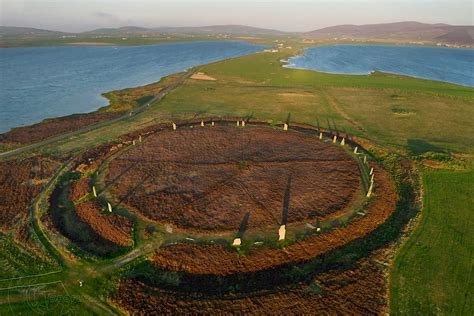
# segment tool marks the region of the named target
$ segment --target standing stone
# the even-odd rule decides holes
[[[279,234],[279,241],[285,240],[286,232],[286,227],[285,225],[281,225],[278,232]]]
[[[335,134],[333,138],[333,143],[336,143],[337,141],[337,137]]]
[[[284,131],[287,131],[288,129],[288,124],[285,123],[283,127]]]
[[[364,155],[364,161],[363,159],[364,164],[367,164],[367,157],[368,156]]]
[[[372,184],[374,181],[374,174],[372,174],[371,179]]]
[[[95,186],[92,187],[93,192],[93,196],[96,197],[97,197],[97,194]]]
[[[211,126],[215,126],[215,124],[213,120],[211,123]]]
[[[374,171],[374,168],[371,168],[370,171],[369,175],[373,175]]]
[[[135,145],[135,140],[133,140],[132,143],[132,145]]]
[[[341,142],[341,145],[344,146],[345,144],[345,138],[343,138]]]
[[[237,121],[236,124],[238,126],[240,126],[240,121]]]
[[[374,182],[371,182],[369,189],[367,193],[366,197],[370,197],[372,193],[373,187]]]
[[[245,121],[242,121],[242,127],[245,127]]]
[[[358,153],[358,149],[357,145],[354,149],[354,154],[357,154]]]
[[[319,134],[319,138],[321,141],[323,137],[323,133],[321,131]]]
[[[204,127],[205,126],[204,121],[201,121],[201,127]]]
[[[241,245],[241,239],[239,238],[235,238],[233,242],[232,246],[236,247],[240,247]]]
[[[142,142],[142,137],[143,136],[139,135],[139,142]]]
[[[175,130],[177,129],[177,127],[175,123],[172,123],[172,129]]]
[[[112,211],[112,207],[110,203],[108,202],[107,201],[108,210],[111,214]]]

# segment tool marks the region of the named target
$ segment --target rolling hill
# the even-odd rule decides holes
[[[470,45],[474,44],[474,26],[456,26],[444,24],[428,24],[416,22],[399,22],[395,23],[376,24],[360,25],[342,25],[334,26],[303,33],[302,35],[309,38],[318,39],[328,39],[332,38],[345,39],[359,39],[382,40],[415,41],[420,41],[439,42],[457,44],[465,44]]]
[[[429,24],[417,22],[398,22],[393,23],[358,25],[338,25],[307,32],[290,32],[240,25],[217,25],[193,27],[165,27],[148,28],[133,26],[128,26],[116,28],[102,28],[75,34],[76,35],[103,35],[176,34],[194,34],[198,35],[219,34],[250,36],[300,37],[308,39],[325,40],[332,39],[345,40],[365,40],[411,42],[421,42],[466,45],[474,45],[474,26],[470,25],[464,26],[457,26],[445,24]],[[5,37],[54,37],[72,33],[21,27],[0,26],[0,36]]]
[[[60,36],[68,33],[63,32],[47,30],[34,28],[24,27],[4,26],[0,26],[0,36],[5,37],[25,37],[29,36],[34,37]]]
[[[82,33],[83,34],[135,34],[158,33],[169,33],[192,34],[214,34],[221,33],[237,35],[272,35],[279,36],[289,34],[289,33],[281,31],[240,25],[215,25],[213,26],[191,27],[166,27],[146,28],[131,26],[116,28],[106,28],[98,29]]]

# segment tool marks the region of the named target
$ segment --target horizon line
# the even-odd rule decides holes
[[[416,21],[409,21],[381,22],[380,23],[352,24],[336,24],[314,29],[307,31],[284,31],[279,29],[266,27],[259,27],[250,25],[242,24],[208,24],[191,26],[187,25],[173,26],[168,25],[147,27],[146,26],[132,25],[126,25],[114,27],[113,26],[107,27],[99,27],[82,31],[76,32],[56,30],[58,29],[43,28],[34,26],[29,26],[21,25],[23,26],[13,25],[4,25],[0,24],[0,27],[6,27],[29,28],[47,31],[66,33],[75,34],[79,34],[93,31],[103,29],[117,29],[131,27],[142,28],[148,30],[152,30],[162,28],[198,28],[209,27],[230,26],[234,26],[247,27],[266,30],[276,31],[290,34],[307,33],[328,28],[342,26],[362,26],[379,25],[388,24],[411,23],[416,23],[435,26],[436,25],[454,26],[463,27],[474,27],[474,24],[451,24],[439,22],[440,23],[428,23]]]

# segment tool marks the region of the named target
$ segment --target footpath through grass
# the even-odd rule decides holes
[[[423,176],[424,190],[424,209],[420,223],[401,250],[395,262],[391,278],[391,313],[395,315],[473,315],[474,309],[474,278],[473,274],[474,228],[474,170],[467,172],[454,172],[446,170],[427,171]]]

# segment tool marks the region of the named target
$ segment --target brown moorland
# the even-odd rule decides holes
[[[76,181],[72,182],[71,187],[70,197],[71,201],[75,202],[86,195],[90,192],[89,184],[90,178],[88,177],[82,177],[82,178]]]
[[[388,219],[395,209],[397,198],[395,187],[388,173],[380,166],[374,164],[376,177],[376,186],[377,190],[372,201],[365,208],[367,215],[357,217],[344,227],[340,227],[322,234],[314,234],[290,244],[282,250],[267,247],[254,249],[244,256],[239,256],[237,252],[216,244],[202,245],[183,243],[175,244],[161,248],[153,257],[153,261],[157,268],[174,271],[182,271],[193,274],[200,274],[227,275],[244,272],[255,272],[290,263],[305,262],[344,245],[351,241],[362,238],[374,230]]]
[[[59,162],[45,157],[34,157],[21,160],[12,160],[0,162],[0,231],[6,231],[16,224],[22,222],[28,216],[28,208],[31,201],[40,191],[43,186],[53,174],[55,170],[59,167]]]
[[[128,151],[110,163],[106,183],[112,185],[112,192],[125,206],[149,219],[162,223],[171,223],[181,228],[204,231],[236,231],[246,214],[250,213],[248,228],[274,226],[284,223],[299,223],[309,220],[318,220],[343,211],[353,204],[361,189],[360,174],[356,161],[341,148],[322,142],[313,136],[297,132],[285,132],[265,127],[255,127],[237,128],[229,126],[210,127],[184,127],[174,131],[166,131],[150,136],[144,144]]]
[[[100,205],[93,201],[88,201],[76,205],[76,212],[79,218],[84,222],[88,224],[91,229],[103,238],[120,246],[127,247],[132,245],[133,241],[131,237],[131,233],[133,228],[133,223],[126,217],[115,214],[106,215],[102,213]]]
[[[43,121],[39,123],[28,126],[15,128],[7,132],[0,135],[0,144],[28,144],[38,142],[50,137],[74,131],[84,127],[90,125],[115,118],[123,114],[123,112],[91,112],[93,113],[81,114],[76,114],[68,116],[49,119]]]
[[[258,314],[265,315],[288,314],[347,315],[374,315],[386,313],[387,297],[387,284],[384,274],[384,267],[378,262],[383,256],[383,250],[359,261],[352,267],[344,269],[335,269],[316,275],[310,284],[303,283],[288,287],[281,287],[274,290],[240,294],[232,293],[216,296],[208,296],[201,293],[173,292],[150,286],[134,279],[125,279],[121,281],[118,288],[112,297],[112,301],[126,311],[142,314],[234,314]]]

